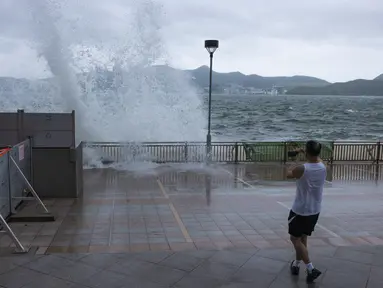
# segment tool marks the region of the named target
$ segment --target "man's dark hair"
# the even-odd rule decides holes
[[[311,140],[306,143],[306,153],[310,156],[316,157],[320,155],[321,149],[321,144],[319,142],[312,140]]]

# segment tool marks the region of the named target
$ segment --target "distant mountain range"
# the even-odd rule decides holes
[[[358,95],[383,96],[383,73],[372,80],[359,79],[341,83],[331,83],[322,79],[313,77],[300,75],[288,77],[287,76],[273,77],[265,77],[254,74],[250,75],[246,75],[239,72],[221,73],[213,71],[213,92],[223,92],[223,89],[235,86],[244,88],[241,90],[246,92],[249,88],[262,89],[270,89],[273,87],[283,87],[287,94],[294,95]],[[161,71],[170,70],[174,73],[181,72],[187,73],[192,79],[197,86],[204,88],[208,87],[209,83],[209,67],[203,66],[193,70],[179,70],[166,66],[154,66]]]
[[[321,79],[313,77],[300,75],[292,76],[264,77],[256,74],[246,75],[240,72],[221,73],[213,71],[213,92],[220,93],[230,91],[237,91],[247,93],[253,93],[254,89],[263,90],[269,90],[273,87],[280,87],[280,90],[292,95],[372,95],[383,96],[383,73],[372,80],[366,80],[360,79],[342,83],[331,83]],[[154,76],[160,80],[166,81],[166,75],[177,74],[185,76],[200,89],[205,91],[209,85],[209,67],[204,66],[191,70],[182,70],[163,65],[159,65],[148,68],[155,72]],[[18,79],[7,77],[0,77],[0,91],[9,90],[5,87],[27,86],[30,81],[25,79]],[[110,71],[100,71],[96,72],[98,76],[96,80],[100,87],[108,89],[113,85],[113,73]],[[79,75],[79,79],[84,79],[84,75]],[[50,81],[46,79],[42,82]]]
[[[383,96],[383,74],[379,75],[379,76],[372,80],[357,79],[352,81],[335,83],[320,87],[315,87],[299,86],[288,90],[285,94],[296,95],[338,95],[361,96]]]
[[[251,87],[261,89],[268,89],[274,86],[278,86],[288,88],[300,86],[308,86],[319,87],[324,86],[330,84],[330,83],[322,79],[317,78],[308,76],[302,76],[298,75],[289,77],[284,76],[276,77],[265,77],[258,75],[254,74],[250,75],[246,75],[239,72],[221,73],[213,71],[213,79],[214,85],[225,86],[236,85],[241,86],[247,88]],[[185,70],[185,72],[190,73],[194,77],[195,81],[199,86],[204,87],[209,86],[209,75],[210,71],[208,66],[202,66],[198,68],[193,70]]]

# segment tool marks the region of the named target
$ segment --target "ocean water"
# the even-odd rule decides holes
[[[330,140],[374,140],[383,139],[383,97],[357,96],[304,96],[282,95],[278,96],[262,95],[212,95],[212,127],[213,141],[255,141],[278,140],[307,139]]]

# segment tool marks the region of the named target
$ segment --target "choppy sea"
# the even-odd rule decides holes
[[[304,96],[282,95],[277,96],[265,95],[212,95],[212,128],[213,140],[220,141],[246,141],[304,139],[337,140],[374,140],[383,139],[383,97],[358,96]]]

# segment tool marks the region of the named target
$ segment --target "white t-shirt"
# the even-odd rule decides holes
[[[295,200],[292,207],[292,211],[298,215],[306,216],[318,214],[321,210],[322,196],[327,172],[326,171],[326,166],[322,162],[318,163],[304,163],[304,172],[301,178],[297,179],[296,183],[297,187]]]

